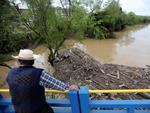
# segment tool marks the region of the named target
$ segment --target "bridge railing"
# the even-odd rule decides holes
[[[141,92],[150,92],[150,90],[149,89],[133,90],[89,90],[88,87],[82,86],[79,91],[71,90],[73,91],[62,91],[50,90],[46,90],[46,92],[51,93],[65,93],[69,95],[69,99],[58,99],[60,100],[54,99],[49,99],[47,100],[49,105],[53,107],[55,113],[150,113],[150,104],[150,100],[90,100],[89,97],[90,93],[114,93],[112,92],[118,93],[116,92],[122,93]],[[1,95],[0,97],[0,113],[14,113],[14,111],[11,100],[10,98],[3,98]],[[0,89],[0,92],[7,92],[10,90],[6,89]],[[142,109],[146,108],[145,109],[145,110]],[[108,108],[110,109],[107,109]]]
[[[111,92],[111,93],[116,92],[123,93],[140,92],[150,92],[150,90],[149,89],[137,90],[101,90],[91,91],[87,88],[89,87],[81,87],[79,91],[79,97],[80,103],[81,113],[150,113],[150,110],[142,110],[145,109],[145,108],[148,109],[150,108],[150,100],[90,100],[89,97],[90,93],[94,93]]]
[[[47,101],[49,105],[53,107],[55,113],[80,113],[78,93],[79,92],[75,90],[67,91],[62,91],[50,90],[46,90],[46,92],[57,93],[67,93],[69,97],[69,99],[48,99]],[[15,113],[14,110],[14,109],[12,105],[11,99],[9,98],[3,98],[2,94],[1,96],[0,94],[0,113]],[[10,90],[6,89],[1,89],[0,92],[7,92]]]

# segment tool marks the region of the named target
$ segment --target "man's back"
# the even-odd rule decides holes
[[[19,65],[23,65],[18,68],[15,68],[11,69],[8,75],[7,80],[9,87],[12,100],[16,113],[54,113],[52,108],[47,105],[45,97],[45,92],[44,87],[47,88],[51,88],[59,90],[66,90],[64,89],[75,90],[79,88],[76,86],[69,86],[66,84],[58,80],[42,69],[39,69],[32,66],[34,63],[34,61],[37,57],[38,56],[34,54],[32,50],[26,49],[21,49],[18,55],[19,56],[11,56],[16,59]]]
[[[37,111],[41,108],[46,104],[45,95],[44,87],[40,86],[39,83],[40,76],[42,72],[42,69],[35,68],[32,66],[21,66],[23,67],[15,68],[14,68],[9,72],[7,80],[9,85],[10,91],[10,93],[12,97],[12,101],[14,105],[16,112],[23,113],[33,113]]]

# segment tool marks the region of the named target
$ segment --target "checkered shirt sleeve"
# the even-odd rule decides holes
[[[53,77],[48,73],[45,71],[43,71],[40,77],[40,80],[39,85],[40,85],[46,88],[51,88],[57,90],[64,90],[68,88],[69,86],[62,82],[58,80]]]

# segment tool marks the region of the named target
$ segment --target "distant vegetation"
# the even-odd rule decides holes
[[[0,3],[0,54],[3,54],[15,51],[21,48],[24,48],[28,46],[28,42],[32,43],[38,40],[39,41],[46,44],[49,49],[51,53],[49,57],[49,60],[53,65],[53,61],[62,45],[63,45],[64,41],[70,38],[78,38],[87,37],[92,38],[103,39],[112,38],[114,31],[119,31],[123,29],[127,25],[131,25],[150,22],[150,17],[142,16],[136,16],[133,12],[125,13],[122,9],[118,1],[113,0],[109,0],[103,4],[103,0],[59,0],[61,5],[60,7],[55,7],[52,5],[53,1],[51,0],[20,0],[28,5],[28,9],[24,10],[19,9],[18,5],[15,4],[15,0],[1,0]]]
[[[127,25],[131,25],[143,23],[147,23],[150,22],[150,17],[140,16],[135,15],[133,12],[127,13],[124,12],[121,7],[118,1],[112,0],[108,2],[107,1],[106,7],[105,5],[104,9],[100,9],[96,11],[91,14],[91,18],[93,18],[93,22],[91,22],[95,25],[87,29],[91,32],[87,32],[87,33],[89,36],[90,37],[94,37],[100,39],[111,38],[113,34],[114,31],[119,31],[123,29]]]

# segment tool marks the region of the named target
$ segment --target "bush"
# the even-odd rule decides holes
[[[0,24],[1,22],[0,27],[0,54],[5,54],[11,52],[13,52],[21,48],[27,47],[28,43],[26,42],[29,42],[28,37],[27,32],[25,28],[20,21],[19,17],[16,14],[12,9],[8,1],[2,0],[0,3]]]
[[[111,0],[108,3],[107,1],[105,8],[102,10],[97,11],[99,12],[95,12],[88,18],[92,18],[88,21],[89,24],[87,32],[88,36],[98,38],[98,39],[111,38],[114,31],[118,31],[123,29],[124,27],[125,29],[125,25],[132,25],[137,24],[150,22],[150,17],[140,16],[135,15],[133,12],[131,12],[127,14],[124,12],[123,12],[121,7],[119,3],[119,1]]]

